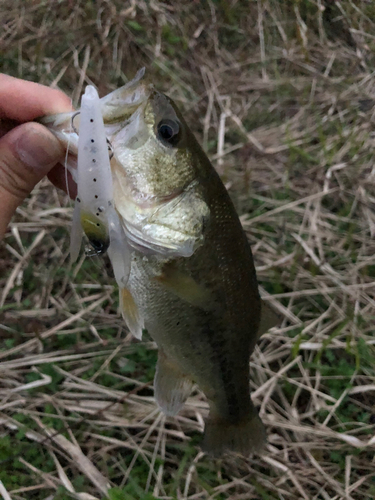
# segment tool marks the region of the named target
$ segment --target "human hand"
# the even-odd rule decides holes
[[[68,111],[72,109],[71,100],[61,92],[39,84],[0,74],[0,242],[4,235],[8,224],[16,209],[42,178],[47,175],[56,186],[66,190],[65,172],[62,166],[57,163],[64,160],[65,152],[63,147],[50,131],[42,125],[37,123],[29,123],[34,119],[45,115]]]

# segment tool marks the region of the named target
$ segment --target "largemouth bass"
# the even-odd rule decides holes
[[[179,411],[190,393],[193,383],[197,383],[208,399],[210,412],[206,422],[203,449],[216,457],[229,450],[247,454],[260,451],[265,441],[265,431],[250,397],[249,380],[249,358],[260,335],[273,321],[272,314],[261,302],[251,250],[234,207],[222,182],[173,101],[142,78],[144,72],[140,70],[134,80],[100,100],[100,109],[106,137],[110,145],[111,199],[124,234],[117,241],[124,241],[124,267],[129,260],[130,269],[118,280],[122,313],[130,330],[136,338],[141,339],[143,328],[147,330],[159,347],[154,387],[156,401],[165,414],[174,415]],[[99,253],[108,249],[108,221],[98,223],[95,203],[108,176],[101,179],[88,170],[85,181],[76,171],[79,137],[83,132],[83,114],[71,113],[46,117],[41,120],[69,149],[68,164],[73,176],[78,182],[78,193],[84,189],[88,199],[92,199],[92,209],[80,213],[82,226],[93,246]]]

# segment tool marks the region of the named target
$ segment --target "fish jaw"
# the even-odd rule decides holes
[[[141,68],[132,80],[122,87],[115,90],[101,99],[101,109],[104,123],[107,124],[123,122],[131,117],[141,104],[145,102],[149,97],[154,87],[150,83],[140,81],[144,78],[145,68]]]

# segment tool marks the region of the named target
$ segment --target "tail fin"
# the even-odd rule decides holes
[[[241,453],[242,455],[247,456],[253,453],[259,453],[262,449],[266,441],[266,434],[265,429],[258,415],[255,414],[255,408],[253,413],[249,413],[248,417],[234,424],[224,419],[210,418],[206,421],[205,433],[202,448],[205,452],[212,456],[220,456],[229,451]]]

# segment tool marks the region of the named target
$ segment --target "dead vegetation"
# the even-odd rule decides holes
[[[72,211],[70,202],[46,182],[41,184],[18,212],[0,249],[0,494],[5,500],[26,499],[173,499],[358,500],[375,498],[374,426],[375,262],[374,74],[374,5],[367,1],[294,0],[181,2],[137,1],[68,1],[55,2],[4,0],[0,4],[2,72],[62,88],[77,102],[86,83],[95,83],[102,95],[124,83],[144,64],[152,81],[177,101],[228,187],[251,241],[263,297],[277,309],[283,319],[281,325],[262,337],[251,362],[253,398],[267,427],[269,442],[264,454],[247,460],[234,456],[215,462],[199,452],[199,440],[208,406],[197,389],[178,418],[166,418],[158,413],[151,395],[156,346],[151,342],[140,344],[130,338],[118,313],[117,295],[108,261],[84,257],[71,268],[68,256],[68,236]]]

